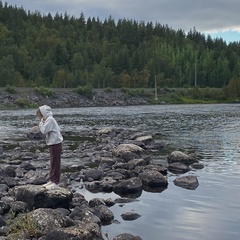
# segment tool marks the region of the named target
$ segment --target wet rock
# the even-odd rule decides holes
[[[74,220],[78,220],[87,223],[94,223],[101,224],[100,215],[99,211],[95,208],[91,208],[87,206],[89,205],[81,205],[81,207],[75,207],[69,216],[70,218]]]
[[[138,219],[140,216],[141,218],[141,215],[137,213],[133,212],[126,212],[122,214],[121,215],[122,219],[126,221],[130,221]]]
[[[195,190],[199,185],[199,184],[198,180],[196,176],[185,176],[177,178],[173,181],[175,185],[186,189]]]
[[[124,197],[120,198],[116,198],[115,200],[115,203],[125,204],[126,203],[130,203],[138,201],[137,199],[128,198]]]
[[[84,196],[78,193],[74,193],[74,196],[70,204],[70,206],[74,208],[75,207],[81,206],[83,205],[87,205],[88,203],[84,197]]]
[[[167,167],[166,167],[161,164],[150,164],[146,166],[145,165],[144,170],[149,170],[147,169],[151,170],[155,170],[159,172],[165,176],[166,174],[167,176]]]
[[[180,151],[173,151],[167,158],[169,164],[176,162],[180,162],[187,165],[188,166],[196,162],[197,162],[199,161],[192,156],[186,154]]]
[[[159,172],[155,170],[147,170],[139,174],[139,177],[144,185],[145,185],[152,188],[159,188],[157,187],[166,188],[168,186],[168,182],[166,177]]]
[[[117,180],[116,180],[111,177],[104,177],[100,182],[99,188],[100,188],[102,192],[111,192],[113,191],[113,187],[117,182]]]
[[[139,159],[133,159],[128,162],[128,169],[132,170],[136,168],[138,166],[145,166],[149,164],[150,160],[151,159],[144,158],[146,159],[141,158]]]
[[[113,240],[142,240],[142,238],[138,236],[134,236],[134,235],[127,233],[123,233],[125,234],[120,234],[113,238]]]
[[[175,162],[171,164],[169,164],[168,169],[171,172],[175,174],[178,174],[185,173],[191,170],[190,167],[180,162]]]
[[[114,219],[114,215],[110,209],[105,205],[100,205],[96,206],[96,209],[99,211],[101,222],[107,224],[105,223],[109,223]]]
[[[101,205],[106,205],[103,199],[98,198],[94,198],[89,201],[89,206],[91,207],[95,207]]]
[[[89,181],[98,180],[100,180],[102,176],[102,172],[97,169],[91,169],[85,173],[85,179]]]
[[[142,186],[143,188],[142,182],[139,177],[135,177],[130,179],[124,180],[123,180],[119,183],[114,186],[114,191],[115,193],[120,195],[120,196],[132,194],[138,193],[142,191]]]
[[[194,163],[190,166],[194,169],[203,169],[204,167],[205,166],[201,163]]]

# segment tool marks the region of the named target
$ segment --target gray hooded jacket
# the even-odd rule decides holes
[[[46,144],[49,145],[53,145],[61,143],[63,140],[63,138],[60,131],[60,128],[56,121],[53,117],[53,113],[52,112],[51,107],[47,106],[48,105],[44,105],[40,107],[39,108],[39,109],[43,116],[45,120],[44,122],[40,122],[39,124],[39,128],[42,133],[46,135]]]

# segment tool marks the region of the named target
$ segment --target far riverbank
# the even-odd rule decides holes
[[[112,89],[108,90],[104,89],[94,89],[91,98],[85,96],[77,93],[76,89],[61,89],[57,88],[51,89],[44,88],[40,89],[34,88],[17,88],[12,92],[6,91],[8,90],[4,88],[0,88],[0,108],[29,108],[39,106],[45,104],[55,108],[76,107],[92,107],[96,106],[101,107],[108,106],[143,105],[147,105],[151,103],[152,95],[153,91],[154,90],[150,89],[146,91],[144,90],[143,94],[134,94],[130,95],[126,92],[120,89]]]
[[[157,94],[153,88],[149,89],[113,89],[109,88],[105,89],[93,89],[90,95],[84,94],[84,91],[79,93],[76,88],[47,88],[43,87],[35,88],[16,88],[12,87],[8,88],[0,88],[0,109],[32,108],[34,108],[44,104],[49,105],[54,108],[79,107],[97,107],[120,106],[142,105],[165,104],[195,104],[218,103],[229,103],[238,102],[238,100],[232,100],[227,98],[224,93],[223,89],[203,89],[197,88],[189,89],[158,89]]]

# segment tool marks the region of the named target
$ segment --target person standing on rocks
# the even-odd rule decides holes
[[[61,171],[61,159],[62,147],[63,137],[61,133],[60,128],[53,115],[51,107],[47,106],[48,105],[43,105],[38,108],[36,112],[38,117],[40,121],[39,126],[40,132],[46,136],[46,143],[48,147],[49,145],[50,161],[50,168],[49,181],[45,184],[42,186],[48,189],[53,189],[58,186],[58,185],[60,181]]]

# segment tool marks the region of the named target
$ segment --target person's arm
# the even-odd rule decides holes
[[[53,122],[52,120],[54,119],[49,118],[46,120],[45,120],[42,118],[39,124],[39,128],[42,133],[45,134],[46,134],[52,131],[53,127]]]

